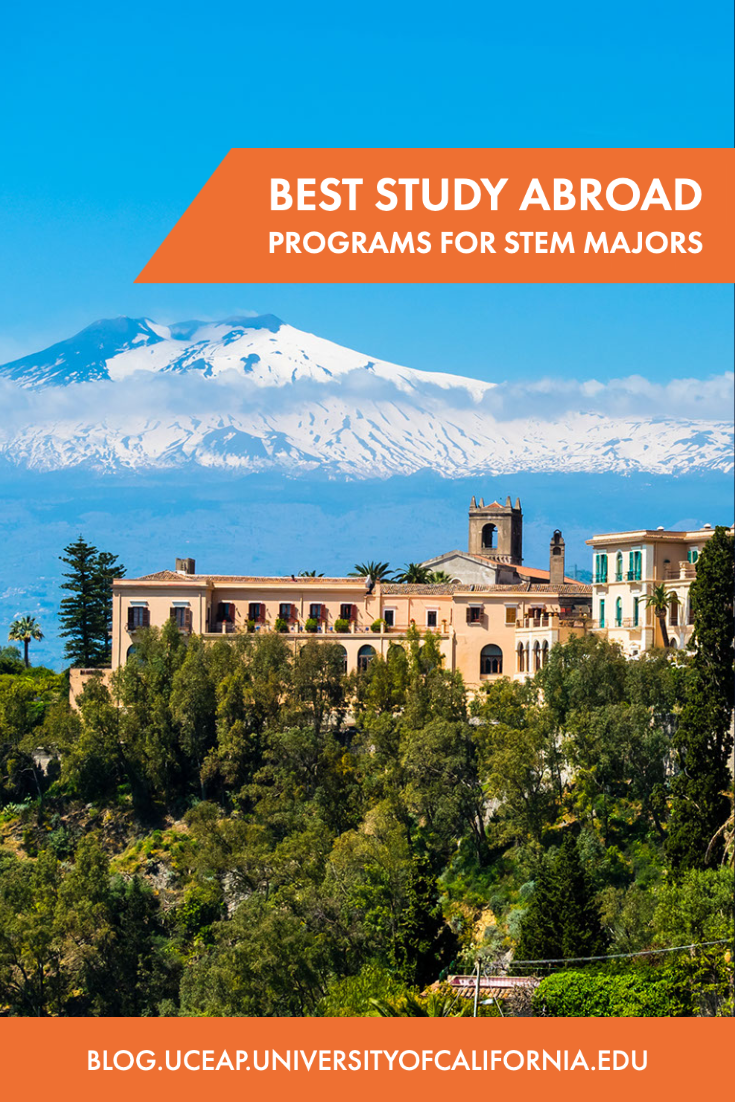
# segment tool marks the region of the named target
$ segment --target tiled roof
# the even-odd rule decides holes
[[[255,584],[298,585],[315,586],[347,583],[364,588],[364,579],[358,576],[352,577],[295,577],[222,575],[210,574],[184,574],[169,570],[164,570],[137,578],[123,578],[122,582],[159,582],[201,585],[211,582],[217,585],[230,584]]]
[[[592,586],[579,582],[568,581],[558,587],[548,584],[523,582],[512,584],[490,585],[458,583],[438,584],[402,584],[398,583],[384,584],[381,589],[382,595],[445,595],[482,594],[492,595],[499,593],[503,595],[532,593],[587,596],[592,594]]]

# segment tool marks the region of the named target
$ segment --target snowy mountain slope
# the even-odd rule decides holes
[[[336,477],[371,478],[433,470],[447,477],[526,471],[633,472],[681,474],[699,471],[726,471],[732,468],[732,427],[725,421],[688,417],[609,416],[593,409],[542,415],[517,402],[510,420],[495,400],[504,388],[455,374],[420,371],[376,360],[265,316],[163,326],[143,318],[94,323],[75,337],[0,368],[0,396],[7,412],[0,422],[0,455],[15,464],[43,471],[78,466],[102,470],[174,468],[191,464],[246,473],[276,469],[289,475],[319,470]]]

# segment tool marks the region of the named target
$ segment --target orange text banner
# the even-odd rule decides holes
[[[425,1102],[444,1102],[456,1092],[486,1097],[501,1093],[517,1100],[595,1098],[597,1102],[647,1102],[656,1097],[672,1102],[700,1097],[730,1097],[734,1022],[728,1019],[237,1019],[3,1019],[0,1032],[4,1088],[8,1096],[82,1101],[103,1098],[109,1102],[171,1098],[186,1102],[214,1094],[236,1098],[265,1097],[278,1102],[299,1098],[309,1102],[368,1102],[419,1097]]]
[[[232,149],[138,276],[138,282],[417,282],[728,282],[735,280],[735,221],[731,209],[735,188],[735,150],[720,149]]]

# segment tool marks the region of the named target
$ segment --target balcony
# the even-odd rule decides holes
[[[674,564],[668,564],[664,566],[664,580],[692,580],[696,578],[696,565],[685,560]]]

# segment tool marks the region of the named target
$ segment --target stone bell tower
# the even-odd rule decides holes
[[[516,498],[515,507],[511,503],[511,497],[507,497],[505,506],[496,501],[487,505],[480,499],[479,506],[473,495],[470,505],[469,514],[469,553],[490,558],[508,564],[518,566],[522,565],[522,513],[520,499]]]
[[[551,586],[559,586],[564,583],[565,573],[565,543],[560,530],[555,530],[550,543],[550,555],[549,582]]]

